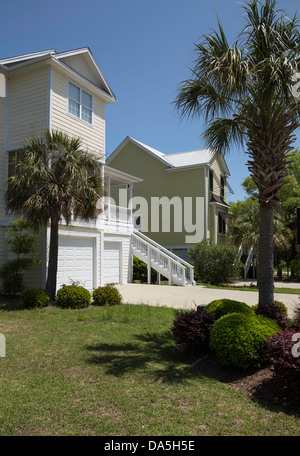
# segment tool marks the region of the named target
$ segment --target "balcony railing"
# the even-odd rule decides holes
[[[110,221],[121,222],[129,224],[132,223],[132,210],[125,207],[122,207],[109,204],[104,204],[104,218],[106,221]]]

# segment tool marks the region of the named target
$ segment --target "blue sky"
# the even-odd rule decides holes
[[[118,102],[107,106],[106,117],[106,154],[110,155],[126,136],[130,136],[165,153],[173,153],[203,148],[204,144],[199,140],[205,126],[198,120],[181,120],[173,105],[179,84],[191,75],[188,68],[192,66],[193,58],[193,43],[198,42],[202,34],[209,33],[211,29],[216,27],[216,13],[222,23],[229,41],[234,41],[243,24],[242,2],[231,0],[87,0],[13,0],[7,1],[1,0],[1,17],[0,38],[2,58],[53,48],[58,52],[82,47],[89,46],[106,79],[117,97]],[[244,151],[233,149],[226,158],[231,174],[229,182],[235,193],[230,199],[235,201],[245,196],[240,184],[249,175],[246,163],[248,158]],[[277,5],[285,10],[290,18],[300,5],[300,0],[280,0]],[[300,147],[298,136],[294,147]]]

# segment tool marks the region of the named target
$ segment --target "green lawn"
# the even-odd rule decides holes
[[[241,286],[229,285],[211,285],[207,283],[202,283],[198,282],[197,285],[199,285],[203,286],[207,288],[220,289],[230,290],[247,291],[254,291],[258,292],[258,288],[256,286],[250,285]],[[300,286],[299,284],[299,288],[290,288],[286,287],[276,288],[276,281],[275,284],[274,293],[289,294],[295,294],[299,295],[300,293]]]
[[[170,329],[174,315],[172,309],[146,306],[129,305],[81,310],[62,310],[56,307],[30,310],[18,310],[18,302],[1,302],[0,307],[0,332],[6,336],[7,356],[0,359],[0,435],[39,435],[166,436],[238,435],[243,436],[299,435],[300,421],[295,415],[285,413],[283,409],[252,401],[245,395],[217,381],[203,376],[180,361],[174,351],[174,345]]]

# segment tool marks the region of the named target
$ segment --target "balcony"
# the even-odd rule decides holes
[[[112,222],[118,222],[127,224],[131,224],[132,222],[132,210],[129,208],[117,206],[109,204],[104,204],[103,216],[105,221],[107,222],[111,221]]]

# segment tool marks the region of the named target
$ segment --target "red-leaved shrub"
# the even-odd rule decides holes
[[[267,339],[267,351],[271,365],[277,378],[287,387],[296,399],[300,400],[300,356],[298,356],[297,344],[297,340],[300,341],[300,336],[295,329],[289,329],[276,334],[272,337]],[[298,336],[294,336],[296,333]],[[293,335],[295,339],[293,341]]]
[[[202,310],[195,311],[176,311],[175,318],[172,329],[173,336],[176,344],[181,345],[191,350],[203,352],[209,349],[209,341],[210,331],[215,321],[214,316],[209,313],[206,313]]]

